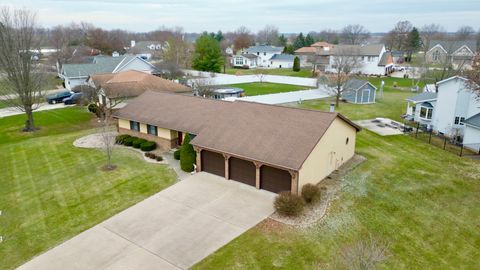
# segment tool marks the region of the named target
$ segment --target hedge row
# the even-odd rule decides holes
[[[121,144],[125,146],[132,146],[136,148],[140,149],[145,152],[150,151],[156,149],[156,143],[152,141],[148,141],[144,139],[132,136],[125,134],[121,134],[123,135],[118,135],[116,138],[116,142],[117,144]]]

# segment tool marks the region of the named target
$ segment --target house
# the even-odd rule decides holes
[[[192,94],[192,89],[184,85],[143,72],[134,70],[130,70],[117,73],[95,74],[91,75],[87,82],[93,88],[98,89],[99,101],[102,104],[108,104],[109,106],[113,106],[128,99],[141,95],[146,91],[161,91],[182,94]]]
[[[183,142],[184,133],[193,134],[191,142],[196,152],[196,169],[217,175],[255,187],[273,192],[289,191],[298,194],[304,184],[311,183],[316,184],[354,156],[356,135],[360,128],[342,115],[334,112],[325,112],[273,105],[239,101],[231,102],[205,98],[147,91],[116,112],[114,116],[118,121],[118,131],[122,134],[128,134],[154,141],[165,150],[177,147]]]
[[[322,43],[315,47],[307,47],[301,48],[295,52],[304,61],[308,61],[315,70],[323,72],[336,72],[335,64],[338,57],[355,57],[359,65],[351,72],[368,75],[388,75],[394,71],[394,64],[392,54],[386,51],[384,44],[354,45],[333,45],[326,43]]]
[[[60,78],[64,79],[65,89],[71,90],[79,85],[86,85],[89,77],[94,74],[117,73],[122,71],[133,70],[141,71],[147,73],[153,74],[158,72],[154,66],[142,59],[134,56],[125,55],[117,57],[103,56],[98,56],[94,57],[91,63],[71,64],[64,64],[61,68],[59,74],[58,74]]]
[[[351,103],[360,104],[368,104],[375,103],[376,97],[376,92],[377,88],[369,82],[365,80],[355,79],[350,79],[344,84],[342,92],[342,98]]]
[[[478,128],[478,119],[480,111],[480,102],[467,84],[468,80],[459,76],[455,76],[444,80],[437,82],[437,92],[425,92],[413,97],[408,98],[406,118],[414,121],[432,130],[437,133],[451,138],[459,142],[463,142],[464,146],[475,151],[479,151],[480,143],[480,138]]]
[[[426,62],[433,64],[452,64],[455,69],[470,69],[472,65],[472,62],[476,54],[476,41],[474,40],[457,41],[439,40],[435,40],[430,42],[430,47],[426,53]]]
[[[243,50],[240,54],[234,55],[231,60],[232,67],[245,68],[254,68],[258,67],[265,68],[293,68],[294,55],[282,54],[284,47],[279,47],[262,45],[260,46],[252,46],[248,48]]]
[[[131,40],[131,44],[129,49],[126,51],[130,54],[132,54],[141,58],[147,61],[151,60],[153,56],[154,57],[159,57],[159,56],[165,47],[166,46],[159,41],[140,41],[136,42],[135,40]]]

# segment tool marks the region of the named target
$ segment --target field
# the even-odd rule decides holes
[[[279,69],[240,69],[228,68],[225,73],[227,74],[238,75],[251,75],[259,73],[271,75],[291,76],[298,77],[304,77],[308,78],[312,77],[312,73],[311,69],[302,69],[298,72],[293,71],[291,68]]]
[[[119,167],[110,173],[100,169],[105,161],[105,155],[101,150],[75,148],[72,144],[76,138],[95,132],[91,115],[82,108],[74,108],[35,112],[36,122],[42,129],[34,134],[27,134],[19,132],[24,122],[24,116],[20,115],[0,119],[0,159],[2,163],[0,174],[0,205],[2,212],[0,219],[0,233],[3,237],[3,241],[0,245],[1,269],[13,269],[31,258],[97,224],[111,216],[172,184],[176,178],[171,169],[164,165],[148,164],[137,154],[128,150],[115,150],[113,161]]]
[[[378,239],[388,244],[388,258],[378,269],[477,269],[480,258],[480,183],[480,162],[462,158],[407,136],[382,137],[363,129],[357,136],[357,152],[368,159],[347,176],[343,188],[325,220],[304,231],[297,230],[284,226],[271,226],[259,225],[242,235],[195,266],[194,269],[334,269],[342,251],[370,238]],[[384,99],[373,105],[342,104],[338,110],[354,120],[385,116],[398,120],[406,105],[403,98],[411,94],[398,91],[386,91]],[[302,107],[325,110],[328,103],[324,101],[303,102]]]
[[[233,84],[229,86],[233,87],[237,87],[244,90],[246,96],[251,96],[268,94],[286,92],[294,91],[303,90],[309,89],[309,87],[305,86],[282,84],[270,83],[265,82],[261,83],[251,83]]]

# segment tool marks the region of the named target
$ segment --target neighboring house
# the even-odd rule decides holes
[[[394,64],[392,54],[386,51],[384,44],[356,45],[333,45],[326,43],[322,43],[315,47],[305,47],[296,51],[295,54],[300,56],[301,60],[310,62],[314,69],[323,72],[335,72],[336,70],[335,65],[336,57],[348,56],[349,57],[353,56],[357,58],[358,67],[353,70],[353,73],[356,73],[368,75],[388,75],[394,71]]]
[[[181,144],[185,133],[192,134],[191,142],[196,152],[196,169],[214,174],[258,188],[274,192],[288,191],[297,194],[306,183],[316,184],[354,156],[356,135],[360,128],[342,115],[337,113],[308,110],[297,108],[238,101],[230,102],[198,97],[148,91],[130,102],[123,108],[114,113],[114,117],[118,119],[118,131],[122,134],[128,134],[154,141],[165,150],[177,147]]]
[[[454,68],[461,68],[470,69],[472,65],[472,62],[476,54],[476,40],[456,41],[441,41],[435,40],[430,42],[430,47],[426,54],[426,62],[434,64],[441,64],[443,65],[451,63]]]
[[[154,57],[159,57],[165,46],[162,42],[156,41],[141,41],[135,42],[137,41],[133,40],[131,42],[130,48],[126,51],[130,54],[132,54],[141,58],[147,61],[151,60],[153,56]]]
[[[254,68],[258,67],[265,68],[292,68],[293,66],[294,56],[292,55],[282,54],[284,47],[279,47],[262,45],[260,46],[252,46],[248,48],[243,50],[240,54],[234,55],[231,60],[232,67],[247,68]]]
[[[130,98],[136,97],[149,90],[184,94],[193,94],[192,89],[188,87],[160,77],[135,70],[130,70],[117,73],[97,74],[91,75],[87,82],[93,88],[98,89],[99,101],[102,104],[106,104],[110,106],[114,106]]]
[[[408,101],[406,118],[419,123],[436,132],[461,142],[463,141],[464,146],[476,151],[480,151],[480,136],[478,136],[478,116],[480,112],[480,101],[476,99],[475,95],[466,84],[467,79],[458,76],[454,76],[437,83],[437,92],[425,92],[406,100]]]
[[[360,104],[366,104],[375,103],[376,99],[376,92],[377,88],[369,82],[365,80],[354,79],[350,79],[344,84],[342,92],[342,98],[351,103]]]
[[[139,57],[125,55],[117,57],[103,56],[98,56],[94,57],[92,63],[72,64],[64,64],[61,68],[59,74],[58,74],[60,78],[64,79],[65,88],[72,90],[75,86],[87,84],[88,77],[94,74],[117,73],[122,71],[133,70],[141,71],[147,73],[153,74],[158,72],[156,68],[152,65]]]

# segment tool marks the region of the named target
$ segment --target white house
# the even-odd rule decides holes
[[[242,54],[252,54],[257,56],[258,57],[257,64],[258,67],[266,68],[270,67],[270,63],[269,60],[276,54],[282,54],[284,47],[279,47],[263,45],[258,45],[260,46],[252,46],[242,51]]]
[[[256,55],[250,54],[237,54],[239,55],[235,55],[231,58],[231,62],[234,67],[247,68],[256,68],[257,66],[257,61],[258,57]]]
[[[60,78],[64,79],[65,88],[70,90],[79,85],[86,85],[89,76],[94,74],[111,73],[116,73],[129,70],[135,70],[145,72],[151,74],[157,73],[158,71],[155,67],[140,57],[124,55],[124,56],[115,57],[105,56],[95,56],[92,63],[72,64],[63,64],[58,75]]]
[[[294,61],[295,57],[294,55],[286,54],[274,54],[270,60],[270,68],[293,68]]]
[[[234,55],[231,59],[231,63],[233,67],[244,68],[258,68],[256,67],[265,68],[292,68],[295,56],[286,54],[282,54],[284,47],[279,47],[262,45],[260,46],[252,46],[248,48],[243,50],[240,54]]]
[[[480,125],[479,120],[480,116],[480,102],[475,95],[466,84],[467,79],[459,76],[454,76],[437,83],[437,93],[425,92],[414,97],[408,98],[407,112],[406,117],[428,127],[438,133],[463,142],[464,146],[475,151],[479,151],[480,143]]]
[[[165,45],[158,41],[141,41],[135,42],[137,41],[133,40],[131,42],[130,48],[128,49],[128,53],[132,54],[141,58],[147,61],[151,60],[152,57],[161,53],[164,48],[167,45]]]

